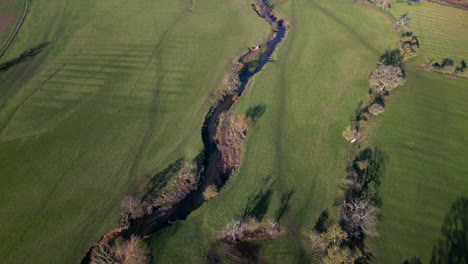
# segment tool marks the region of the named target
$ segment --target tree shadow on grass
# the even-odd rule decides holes
[[[255,122],[265,113],[266,109],[266,105],[264,104],[258,104],[260,105],[253,106],[248,108],[246,112],[246,117],[252,118],[250,119],[254,122]]]
[[[329,219],[329,215],[328,210],[324,210],[320,215],[314,227],[315,230],[320,233],[326,232],[329,227],[330,227],[331,223],[331,222]]]
[[[441,264],[464,263],[468,263],[468,197],[460,197],[454,203],[444,221],[444,223],[441,229],[443,236],[433,248],[432,253],[431,264]]]
[[[260,186],[257,186],[254,191],[248,196],[248,200],[246,205],[243,211],[242,219],[246,219],[246,218],[251,216],[255,217],[258,221],[262,220],[268,209],[271,199],[273,193],[272,186],[273,182],[271,176],[267,176],[261,181]]]
[[[0,65],[0,72],[5,72],[12,67],[29,59],[30,58],[34,57],[43,51],[50,43],[51,42],[44,42],[42,43],[37,45],[24,52],[18,57],[5,62],[1,64]]]
[[[280,203],[280,207],[278,209],[276,213],[276,221],[278,221],[279,222],[282,218],[290,209],[290,201],[296,190],[293,188],[288,191],[283,193],[281,197]]]
[[[150,200],[158,195],[160,190],[161,190],[166,186],[176,173],[178,173],[182,168],[184,163],[184,159],[179,159],[174,162],[170,164],[164,169],[151,178],[148,184],[144,195],[143,196],[143,200]]]
[[[354,188],[347,188],[345,196],[348,201],[354,198],[370,198],[377,206],[382,207],[382,201],[379,192],[379,188],[381,184],[381,179],[384,173],[388,159],[388,156],[377,148],[372,149],[370,148],[366,148],[359,153],[348,168],[348,178],[355,183]]]
[[[212,264],[225,263],[236,263],[249,264],[266,263],[260,256],[261,246],[255,242],[243,241],[239,243],[232,244],[221,240],[218,240],[209,250],[206,257],[208,263]]]
[[[420,258],[416,257],[413,257],[413,258],[405,260],[402,264],[423,264],[423,263]]]

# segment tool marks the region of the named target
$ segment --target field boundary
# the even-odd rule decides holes
[[[27,13],[29,6],[29,0],[26,0],[26,4],[24,9],[23,14],[16,28],[11,34],[10,38],[7,40],[3,46],[4,47],[0,47],[0,58],[2,57],[14,39],[19,31],[19,30],[21,27],[27,14]]]
[[[436,0],[425,0],[429,3],[437,4],[445,6],[449,6],[455,8],[463,10],[468,11],[468,3],[456,4],[444,1]]]

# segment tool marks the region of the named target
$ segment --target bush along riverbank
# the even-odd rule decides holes
[[[371,263],[373,255],[366,243],[366,238],[378,236],[377,227],[380,216],[379,208],[382,204],[379,189],[384,170],[388,159],[386,155],[376,147],[371,145],[368,140],[386,107],[386,100],[392,90],[404,84],[406,75],[404,67],[404,62],[417,54],[419,43],[416,36],[406,30],[409,25],[404,20],[408,17],[404,16],[395,22],[400,38],[400,49],[388,50],[382,55],[376,67],[369,75],[369,91],[366,97],[360,102],[353,115],[350,125],[342,133],[344,138],[351,143],[350,158],[342,188],[333,207],[323,212],[312,231],[308,234],[312,249],[323,254],[322,263]]]

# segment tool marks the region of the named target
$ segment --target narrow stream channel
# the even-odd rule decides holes
[[[154,214],[145,215],[141,217],[130,221],[130,227],[121,233],[120,236],[129,237],[133,234],[141,237],[152,234],[177,221],[186,219],[190,213],[199,208],[204,202],[203,192],[208,185],[215,184],[220,188],[224,185],[230,176],[231,172],[223,174],[219,171],[217,163],[220,157],[220,153],[217,147],[215,137],[221,114],[231,109],[238,97],[242,96],[251,78],[263,68],[265,64],[269,62],[271,56],[286,35],[286,28],[282,20],[279,20],[271,14],[271,10],[265,5],[264,0],[253,0],[260,6],[259,15],[267,21],[271,25],[275,35],[266,44],[266,50],[260,55],[257,67],[252,71],[245,70],[239,73],[239,77],[241,84],[238,90],[233,94],[227,95],[211,108],[205,119],[202,131],[202,139],[205,147],[204,158],[204,170],[202,173],[199,187],[186,196],[185,198],[170,208],[155,210]],[[91,250],[81,263],[82,264],[89,263]]]

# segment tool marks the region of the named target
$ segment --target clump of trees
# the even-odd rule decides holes
[[[118,238],[113,241],[102,244],[96,245],[93,249],[91,256],[90,264],[147,264],[150,262],[149,251],[148,246],[136,236],[132,236],[129,240],[125,240],[122,238]]]
[[[404,32],[400,37],[400,49],[403,60],[407,60],[417,55],[420,46],[419,43],[417,36],[413,35],[413,33],[411,32]]]
[[[357,140],[362,140],[365,138],[364,133],[365,128],[370,116],[375,116],[379,115],[385,111],[385,99],[389,94],[389,92],[399,86],[404,84],[406,75],[403,66],[404,59],[399,49],[387,50],[381,57],[376,67],[369,76],[369,84],[372,89],[370,89],[368,99],[366,105],[361,102],[356,110],[351,121],[351,126],[346,127],[346,129],[342,134],[346,140],[353,143]]]
[[[359,249],[352,249],[348,246],[349,242],[348,234],[337,224],[332,224],[326,231],[322,233],[316,231],[312,231],[309,235],[314,250],[319,251],[325,252],[325,256],[322,260],[322,263],[332,264],[339,263],[347,263],[351,264],[362,255]]]
[[[383,105],[382,107],[382,105],[378,103],[375,103],[371,105],[368,109],[369,113],[371,113],[371,114],[376,116],[384,112],[385,110]]]
[[[434,59],[430,59],[428,65],[425,67],[436,72],[439,72],[447,75],[464,78],[468,78],[467,64],[466,64],[465,60],[461,60],[458,66],[454,64],[456,63],[451,59],[449,58],[444,58],[440,63],[438,62],[434,62]]]
[[[371,86],[375,88],[380,94],[385,91],[389,91],[403,84],[405,80],[403,70],[398,66],[383,64],[383,63],[378,65],[376,69],[372,72],[369,78],[369,82]]]
[[[379,211],[373,202],[366,198],[354,198],[347,201],[344,201],[342,206],[341,221],[344,228],[351,237],[359,239],[364,235],[374,237],[378,235],[376,227],[378,220],[377,216]]]

